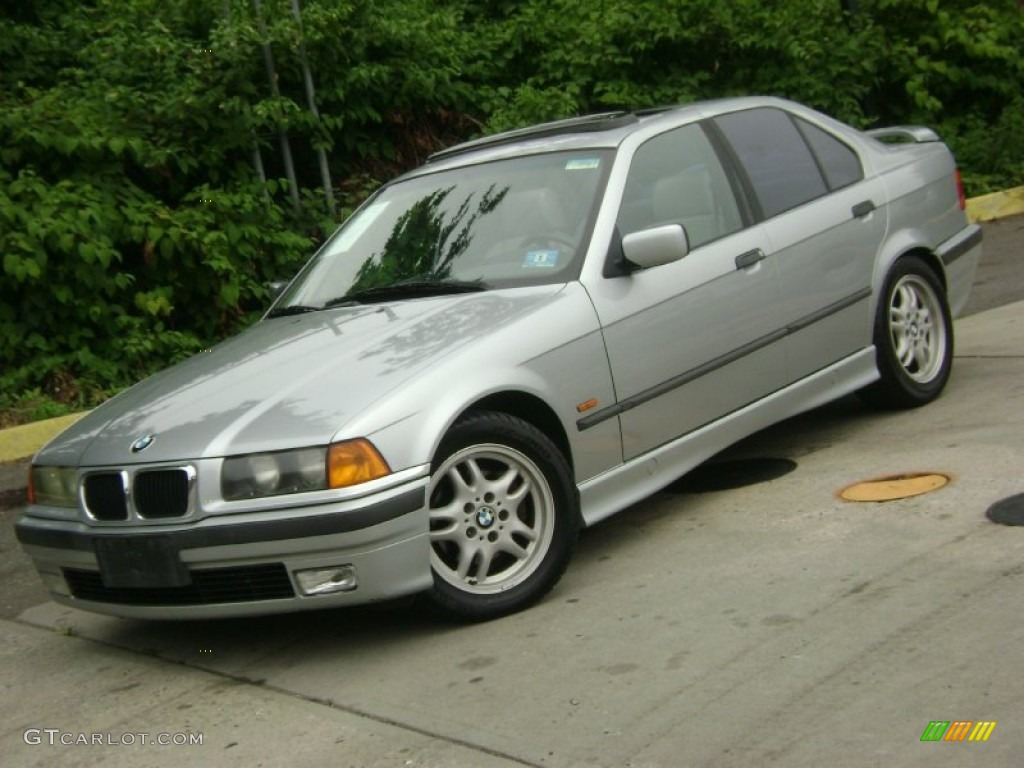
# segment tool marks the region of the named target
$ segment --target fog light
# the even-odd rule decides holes
[[[327,594],[354,590],[357,586],[356,570],[352,564],[322,568],[303,570],[294,572],[295,578],[303,594],[308,595]]]

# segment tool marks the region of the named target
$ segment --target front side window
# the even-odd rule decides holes
[[[694,124],[672,130],[649,140],[636,151],[632,161],[617,222],[620,235],[665,224],[682,223],[687,235],[691,249],[742,228],[742,219],[728,179],[712,146],[700,126]]]
[[[770,108],[758,108],[719,116],[713,120],[732,147],[751,182],[755,195],[765,217],[777,215],[822,196],[828,191],[817,164],[807,144],[788,115],[781,110]]]
[[[383,298],[561,282],[575,279],[611,158],[607,149],[541,154],[448,170],[396,182],[382,189],[326,243],[277,303],[271,314],[283,314],[290,308],[310,310]]]

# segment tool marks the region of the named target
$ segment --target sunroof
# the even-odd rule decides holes
[[[525,139],[584,132],[596,132],[615,129],[638,122],[638,118],[635,114],[623,111],[616,111],[570,118],[487,136],[442,150],[433,154],[428,158],[428,162],[491,146],[497,146]]]

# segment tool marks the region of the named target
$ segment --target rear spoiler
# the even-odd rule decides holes
[[[907,125],[908,126],[895,126],[872,129],[865,132],[868,136],[885,143],[925,143],[942,141],[937,133],[928,127]]]

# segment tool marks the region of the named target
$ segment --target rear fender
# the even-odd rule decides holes
[[[944,290],[948,290],[947,276],[944,266],[928,245],[928,240],[923,230],[908,228],[890,234],[880,251],[875,264],[872,276],[871,318],[876,316],[878,304],[881,300],[887,276],[897,260],[906,255],[913,254],[923,258],[934,270]]]

